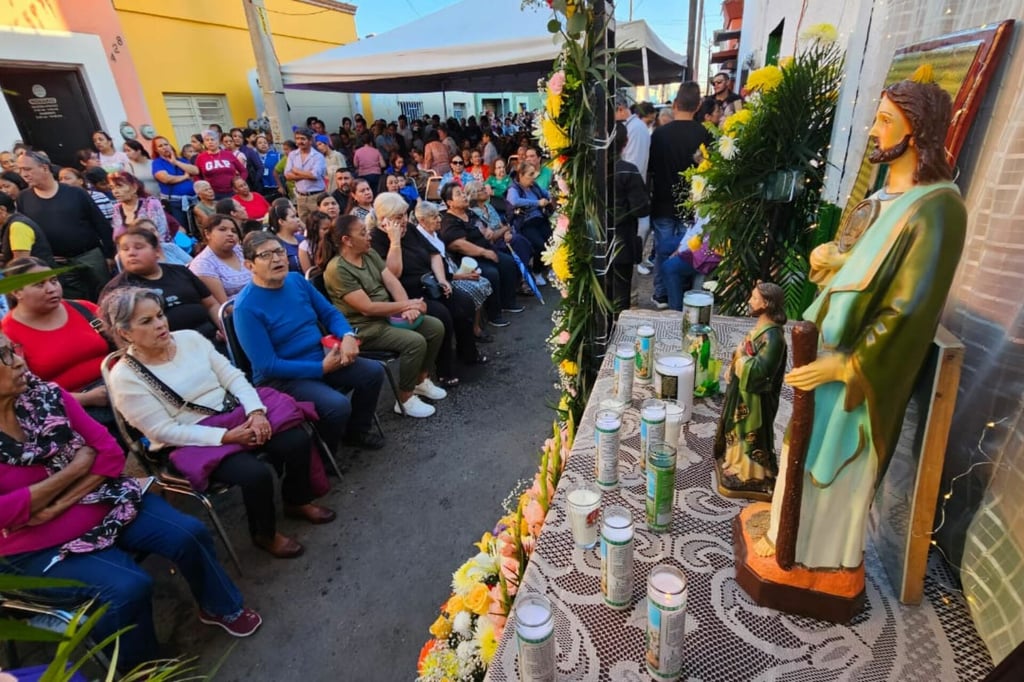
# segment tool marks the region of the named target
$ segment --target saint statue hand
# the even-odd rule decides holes
[[[828,382],[843,381],[846,373],[846,355],[836,354],[822,357],[806,365],[794,369],[783,377],[786,383],[795,388],[806,391],[812,390],[818,386]]]
[[[837,242],[833,241],[818,246],[811,252],[809,260],[811,267],[810,279],[816,283],[825,285],[832,275],[844,265],[848,257],[848,253],[839,253]]]

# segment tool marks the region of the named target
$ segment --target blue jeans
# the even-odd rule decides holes
[[[96,596],[99,604],[110,604],[92,632],[92,639],[98,641],[125,627],[135,626],[120,636],[119,669],[127,670],[144,661],[157,658],[159,654],[152,613],[153,578],[135,561],[133,554],[140,552],[159,554],[173,561],[187,582],[201,609],[213,615],[233,615],[242,609],[242,595],[218,562],[210,533],[202,522],[178,511],[157,495],[150,493],[145,495],[137,517],[122,532],[115,546],[98,552],[70,555],[43,572],[55,554],[56,548],[0,557],[0,572],[81,581],[85,586],[74,588],[55,588],[45,591],[48,595],[68,598],[70,602],[80,602]]]
[[[327,445],[334,452],[345,434],[362,434],[371,430],[381,388],[385,378],[384,368],[378,361],[358,357],[353,364],[339,369],[319,379],[273,379],[263,383],[290,395],[297,400],[311,402],[315,405],[319,418],[317,428]],[[353,391],[351,400],[342,392]]]
[[[669,309],[682,311],[683,297],[684,293],[693,289],[696,271],[692,266],[681,258],[673,255],[664,261],[661,266],[662,277],[668,300]]]
[[[655,245],[653,296],[659,300],[667,299],[666,285],[662,273],[662,264],[677,250],[680,240],[688,228],[688,224],[673,217],[652,217],[651,221],[654,235]]]

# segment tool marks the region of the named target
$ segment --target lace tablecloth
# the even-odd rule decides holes
[[[632,509],[635,521],[635,586],[632,605],[622,612],[605,608],[599,588],[600,564],[597,549],[581,550],[574,547],[566,506],[566,489],[582,480],[594,481],[594,419],[598,404],[611,390],[611,354],[606,359],[578,431],[572,453],[525,576],[523,590],[545,594],[555,607],[558,680],[649,680],[643,661],[646,620],[646,580],[653,565],[669,562],[684,571],[688,585],[684,678],[704,681],[779,680],[818,682],[830,680],[979,680],[992,668],[990,657],[976,633],[966,606],[947,567],[933,556],[929,566],[923,603],[917,606],[901,605],[872,545],[866,551],[866,607],[849,625],[838,625],[778,612],[755,605],[735,581],[731,521],[747,503],[722,497],[715,492],[711,452],[721,398],[697,401],[678,452],[675,503],[670,534],[651,534],[643,523],[645,486],[638,469],[640,400],[653,396],[653,385],[634,384],[633,405],[623,416],[619,489],[603,493],[602,508],[618,503]],[[638,324],[649,323],[656,328],[656,353],[678,351],[681,346],[681,314],[672,312],[630,311],[622,313],[612,342],[633,340]],[[492,682],[518,680],[514,614],[509,620],[487,678]],[[711,321],[719,340],[719,354],[725,361],[753,323],[753,319],[716,317]],[[778,444],[790,415],[791,392],[785,387],[776,426]]]

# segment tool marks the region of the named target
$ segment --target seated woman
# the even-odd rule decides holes
[[[474,176],[465,169],[465,163],[461,154],[452,157],[450,163],[451,170],[442,176],[441,185],[452,183],[462,186],[474,180]]]
[[[126,287],[139,287],[154,290],[164,298],[165,310],[171,331],[190,329],[198,332],[215,344],[219,329],[218,316],[219,305],[205,284],[185,266],[160,262],[160,246],[155,234],[137,225],[128,229],[117,238],[116,245],[122,271],[105,286],[100,296],[100,302],[115,289]]]
[[[315,266],[316,254],[322,241],[329,238],[330,231],[335,221],[328,214],[319,210],[310,213],[307,219],[305,232],[306,238],[299,245],[298,255],[301,273],[306,273],[310,268]]]
[[[447,249],[458,256],[470,256],[476,260],[483,276],[490,282],[493,292],[484,304],[491,326],[507,327],[510,323],[502,316],[502,312],[520,313],[525,309],[516,303],[516,291],[519,275],[514,259],[506,253],[497,252],[477,226],[480,217],[470,211],[467,198],[462,188],[452,182],[441,187],[441,197],[448,208],[442,220],[440,235]]]
[[[214,191],[210,183],[204,180],[198,180],[193,183],[193,187],[196,193],[197,198],[197,202],[192,209],[196,226],[202,230],[207,220],[217,212],[215,207],[216,203]]]
[[[98,330],[97,307],[90,301],[69,301],[62,298],[63,290],[58,277],[54,276],[7,294],[10,311],[0,324],[5,335],[24,349],[24,358],[32,372],[45,381],[52,381],[68,392],[92,417],[113,431],[116,427],[101,374],[101,362],[112,350],[110,341]],[[45,272],[53,269],[44,261],[33,257],[14,259],[3,272],[5,276]]]
[[[475,180],[466,185],[464,189],[472,212],[481,219],[477,226],[494,248],[500,252],[515,253],[524,265],[529,265],[533,257],[533,247],[523,235],[516,233],[507,225],[490,202],[491,190],[490,186]],[[539,286],[547,283],[540,274],[534,274],[533,277]],[[523,290],[529,293],[526,282],[522,282]]]
[[[206,246],[189,264],[189,269],[201,279],[219,304],[234,296],[251,281],[251,272],[244,267],[242,251],[239,245],[241,240],[241,231],[236,219],[229,215],[214,213],[202,229]]]
[[[390,154],[390,163],[384,172],[389,175],[399,175],[406,176],[408,170],[405,158],[400,151],[395,151]]]
[[[158,198],[149,195],[138,178],[127,172],[116,172],[108,176],[117,203],[114,208],[112,223],[114,239],[118,236],[129,226],[141,219],[149,219],[156,227],[166,258],[172,262],[187,265],[192,257],[173,241],[178,228],[171,229],[163,206]]]
[[[321,244],[318,260],[323,270],[328,297],[345,316],[351,325],[359,329],[362,350],[388,350],[398,352],[400,357],[399,402],[394,408],[396,413],[422,418],[434,415],[435,407],[420,400],[418,395],[437,400],[447,397],[446,391],[433,383],[429,377],[444,338],[444,327],[441,321],[426,314],[426,303],[421,299],[410,300],[400,282],[387,268],[383,260],[371,247],[369,229],[354,215],[339,216],[329,238]]]
[[[491,173],[491,169],[484,163],[482,154],[479,150],[475,149],[469,153],[470,162],[466,169],[478,182],[485,182]]]
[[[131,287],[113,290],[102,302],[102,319],[109,333],[128,349],[126,356],[112,369],[110,386],[117,410],[149,439],[151,449],[180,448],[169,457],[197,488],[204,489],[211,480],[241,487],[253,544],[278,558],[294,558],[305,550],[297,541],[277,532],[272,473],[255,455],[264,452],[282,476],[281,486],[285,515],[318,524],[334,521],[335,512],[314,503],[310,483],[310,441],[300,419],[280,429],[269,420],[266,402],[284,396],[266,388],[259,394],[238,370],[201,335],[191,330],[170,332],[160,296],[152,290]],[[233,426],[226,426],[228,415],[238,417]]]
[[[261,194],[253,193],[245,179],[241,177],[236,177],[232,182],[232,186],[235,193],[233,199],[242,206],[248,220],[262,221],[267,215],[270,209],[270,205],[267,200]]]
[[[450,276],[439,253],[429,245],[417,230],[408,228],[408,206],[398,193],[385,192],[375,198],[374,209],[367,221],[371,231],[371,245],[384,260],[388,270],[397,277],[408,295],[423,299],[427,307],[426,313],[441,320],[445,328],[445,334],[437,360],[438,383],[446,388],[459,384],[454,367],[454,356],[456,349],[460,358],[468,364],[484,363],[488,359],[477,352],[473,330],[474,307],[471,298],[462,291],[454,291],[449,282]],[[423,283],[423,277],[432,277],[436,279],[440,297],[435,299],[430,296],[430,288]]]
[[[441,215],[436,205],[430,202],[420,202],[416,205],[415,214],[418,223],[416,229],[430,247],[444,260],[446,273],[450,273],[449,280],[453,288],[466,294],[471,298],[474,308],[473,333],[475,342],[487,343],[494,341],[493,336],[483,331],[481,313],[483,305],[492,292],[491,284],[477,272],[460,272],[457,264],[449,257],[444,243],[438,234],[441,226]]]
[[[353,181],[353,186],[348,207],[344,210],[348,214],[356,216],[361,221],[365,222],[366,218],[372,210],[374,194],[370,185],[366,179],[360,178]]]
[[[90,634],[97,641],[128,627],[119,637],[118,665],[123,671],[160,656],[152,614],[153,578],[135,561],[138,553],[154,553],[174,561],[199,605],[199,621],[219,626],[238,638],[253,634],[263,621],[255,611],[244,607],[241,594],[216,559],[213,540],[203,523],[174,509],[158,495],[145,491],[146,481],[123,477],[124,455],[117,443],[61,388],[38,378],[26,368],[19,345],[0,335],[0,478],[0,573],[75,580],[80,586],[48,589],[52,596],[77,601],[92,599],[109,606]]]
[[[269,224],[270,228],[286,251],[290,271],[304,273],[299,258],[299,250],[304,238],[302,233],[303,225],[294,206],[289,199],[282,197],[274,201],[269,214]]]
[[[552,233],[547,211],[551,203],[551,197],[547,191],[535,182],[539,174],[537,167],[525,162],[521,164],[517,179],[512,183],[506,196],[506,201],[509,208],[516,212],[512,222],[513,231],[528,238],[533,250],[532,271],[539,274],[546,268],[541,261],[541,256]],[[532,266],[530,262],[523,261],[528,267]]]
[[[505,198],[512,178],[507,174],[506,163],[503,159],[499,158],[494,161],[492,174],[485,179],[485,184],[491,188],[492,192],[490,201],[500,215],[505,215],[507,206]]]

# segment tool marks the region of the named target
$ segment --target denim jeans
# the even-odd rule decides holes
[[[333,453],[345,434],[362,434],[371,430],[381,387],[385,378],[383,366],[377,361],[358,357],[354,363],[330,373],[321,379],[270,379],[265,384],[290,395],[297,400],[314,402],[319,418],[317,429]],[[342,391],[353,390],[351,401]]]
[[[678,248],[680,240],[688,228],[688,224],[673,217],[655,217],[651,218],[655,242],[655,249],[653,295],[656,299],[664,301],[667,297],[666,285],[662,272],[662,265]]]
[[[231,615],[240,611],[243,604],[240,592],[218,562],[211,535],[202,522],[178,511],[157,495],[145,494],[137,518],[126,526],[114,546],[101,551],[84,554],[71,554],[44,572],[56,552],[56,548],[0,557],[0,572],[52,578],[73,579],[84,583],[83,587],[50,589],[45,592],[54,597],[67,597],[71,604],[96,597],[99,604],[109,604],[109,608],[90,635],[96,642],[125,627],[135,626],[120,636],[119,669],[127,670],[141,662],[157,658],[159,654],[152,613],[153,578],[135,561],[133,554],[140,552],[157,554],[173,561],[188,584],[201,609],[213,615]]]
[[[664,261],[661,268],[662,277],[668,300],[669,309],[682,311],[683,297],[684,293],[694,288],[696,270],[688,263],[681,258],[673,255]]]

